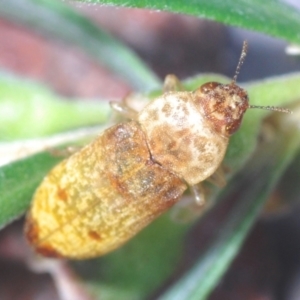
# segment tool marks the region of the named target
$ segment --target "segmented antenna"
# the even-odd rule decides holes
[[[232,81],[232,84],[236,84],[237,78],[240,71],[242,65],[243,65],[245,58],[247,54],[248,48],[248,42],[246,41],[244,41],[239,61],[236,69],[235,74]],[[255,108],[267,110],[274,111],[291,114],[292,112],[290,109],[278,107],[270,106],[265,106],[249,105],[249,108]]]
[[[255,108],[267,110],[280,112],[285,113],[291,114],[293,112],[290,109],[278,107],[270,106],[261,106],[253,105],[249,105],[249,108]]]
[[[248,43],[249,42],[245,41],[244,40],[242,50],[237,67],[235,73],[234,78],[233,76],[232,84],[236,84],[237,78],[240,71],[242,65],[243,65],[245,58],[247,54],[248,48]]]

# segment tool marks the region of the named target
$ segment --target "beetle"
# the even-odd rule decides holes
[[[178,81],[174,76],[168,76],[165,85],[166,92],[151,102],[139,112],[131,114],[132,120],[114,125],[106,130],[92,142],[57,165],[46,176],[35,193],[31,207],[26,219],[25,232],[28,241],[39,254],[52,257],[65,257],[73,259],[84,259],[103,255],[119,247],[152,221],[176,203],[189,186],[194,193],[199,206],[205,202],[200,183],[216,173],[224,157],[230,136],[239,128],[245,111],[256,106],[250,106],[247,92],[236,84],[237,76],[247,52],[247,43],[244,42],[242,53],[233,80],[228,84],[209,82],[204,84],[194,91],[177,91]],[[265,107],[272,110],[287,111],[279,108]],[[123,108],[121,104],[117,109]]]

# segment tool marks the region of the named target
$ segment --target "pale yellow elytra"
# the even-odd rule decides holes
[[[245,41],[235,76],[231,83],[225,85],[215,82],[206,83],[194,91],[177,91],[174,76],[168,76],[165,85],[166,92],[154,100],[139,112],[135,112],[124,106],[124,110],[133,120],[118,124],[108,129],[92,142],[53,168],[36,190],[30,211],[27,216],[25,228],[27,239],[37,252],[46,256],[80,259],[96,257],[107,253],[119,247],[179,200],[186,189],[190,187],[199,203],[203,202],[201,191],[201,183],[213,175],[219,167],[224,157],[230,136],[239,128],[243,115],[248,108],[254,107],[249,104],[247,92],[236,84],[237,75],[248,49]],[[269,109],[288,112],[281,108],[265,107]],[[122,104],[118,108],[122,110]]]

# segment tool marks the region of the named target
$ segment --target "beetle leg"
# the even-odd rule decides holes
[[[200,207],[204,206],[206,202],[205,196],[205,192],[203,187],[201,183],[194,185],[190,186],[191,191],[193,194],[195,201],[196,205]]]
[[[58,148],[49,148],[47,149],[52,156],[57,157],[68,157],[82,149],[82,147],[78,146],[68,146],[62,149]]]
[[[172,210],[171,213],[171,218],[175,221],[179,223],[186,223],[196,219],[197,218],[203,213],[205,208],[206,208],[206,198],[204,189],[202,184],[197,184],[189,187],[192,193],[192,196],[184,196],[175,206]]]
[[[224,169],[222,165],[220,165],[218,169],[215,172],[215,173],[210,176],[207,180],[208,181],[213,184],[220,188],[225,186],[227,182],[226,181]]]
[[[113,110],[119,114],[120,114],[125,117],[132,120],[137,120],[138,112],[133,109],[127,105],[126,101],[126,97],[122,102],[113,102],[115,101],[110,102],[110,105]]]
[[[164,93],[168,92],[177,91],[183,91],[184,89],[184,88],[181,83],[177,76],[173,75],[174,74],[170,74],[166,76],[164,81],[163,90]]]

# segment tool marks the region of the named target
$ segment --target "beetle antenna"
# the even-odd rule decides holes
[[[243,65],[245,58],[247,54],[248,48],[248,42],[245,40],[243,43],[243,45],[241,53],[238,64],[236,69],[235,74],[232,81],[232,84],[236,84],[237,78],[240,71],[242,65]]]
[[[285,113],[291,114],[293,112],[290,109],[278,107],[270,106],[263,106],[249,105],[249,108],[254,108],[263,109],[267,110],[280,112]]]
[[[242,49],[238,64],[236,68],[235,74],[233,77],[231,84],[236,84],[237,78],[239,74],[241,68],[243,64],[248,51],[248,42],[245,40],[243,43]],[[278,107],[270,106],[265,106],[249,105],[249,108],[255,108],[267,110],[274,111],[291,114],[292,112],[290,109]]]

